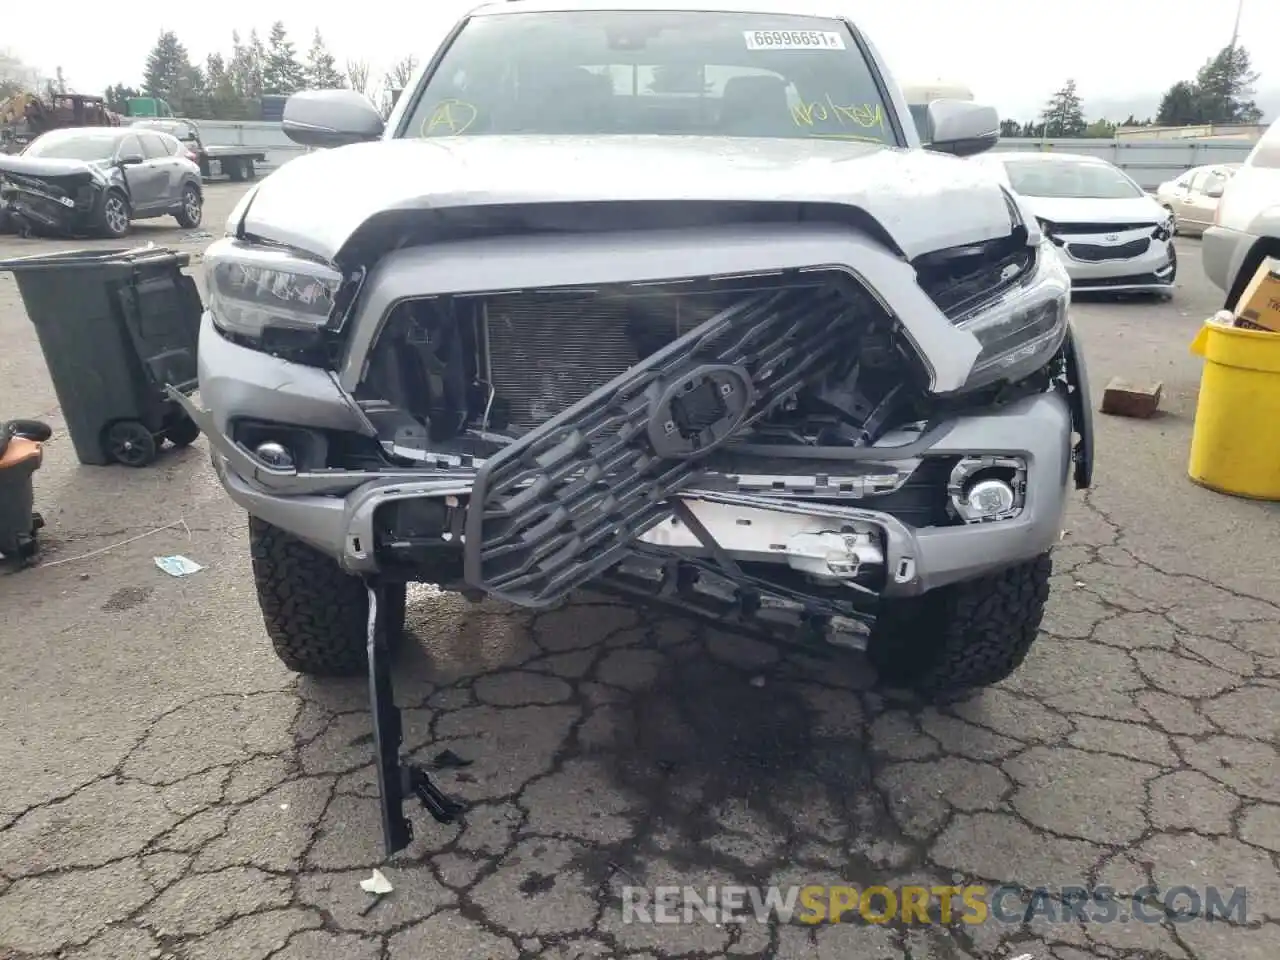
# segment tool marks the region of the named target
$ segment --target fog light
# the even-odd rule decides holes
[[[986,479],[976,483],[967,491],[966,498],[967,504],[974,516],[984,518],[998,516],[1012,509],[1015,502],[1015,493],[1009,484],[999,479]]]
[[[262,462],[271,467],[281,469],[288,469],[294,467],[294,459],[289,450],[281,444],[273,441],[269,441],[259,444],[255,449],[255,454]]]
[[[952,509],[957,517],[966,523],[973,523],[1010,519],[1020,514],[1026,478],[1026,465],[1022,458],[970,456],[962,459],[953,469],[947,491]]]

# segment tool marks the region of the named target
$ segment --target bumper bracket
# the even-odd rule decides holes
[[[388,642],[386,618],[387,600],[385,586],[380,580],[370,579],[366,582],[369,608],[367,639],[369,688],[385,852],[388,857],[407,847],[414,837],[412,824],[405,815],[403,805],[407,796],[415,795],[436,821],[442,823],[452,823],[462,812],[463,806],[439,790],[425,770],[401,757],[400,750],[403,739],[401,712],[395,704],[390,669],[391,654]]]

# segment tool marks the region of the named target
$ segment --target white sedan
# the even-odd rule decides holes
[[[1096,157],[1058,153],[994,152],[973,159],[995,167],[1012,189],[1026,199],[1044,230],[1060,251],[1075,292],[1122,293],[1155,293],[1171,298],[1177,265],[1173,241],[1173,219],[1169,212],[1115,165]]]
[[[1239,168],[1241,164],[1216,164],[1193,168],[1175,179],[1161,184],[1154,193],[1154,198],[1173,214],[1175,219],[1175,234],[1190,236],[1199,236],[1214,223],[1218,204],[1228,182]]]

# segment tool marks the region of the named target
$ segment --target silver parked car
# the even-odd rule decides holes
[[[98,234],[116,239],[128,235],[132,221],[172,215],[186,229],[201,225],[203,207],[203,188],[199,168],[174,136],[156,131],[136,131],[128,128],[88,127],[55,129],[36,138],[17,156],[0,156],[0,205],[20,230],[73,236]]]
[[[451,808],[398,759],[387,650],[401,629],[407,581],[544,610],[581,588],[612,592],[635,604],[703,616],[734,630],[835,648],[864,647],[885,683],[934,694],[987,686],[1012,674],[1037,638],[1069,488],[1091,483],[1092,427],[1086,373],[1068,320],[1069,276],[1028,207],[989,170],[963,159],[996,143],[999,120],[993,108],[942,99],[927,106],[927,152],[898,85],[841,0],[668,0],[655,11],[591,0],[515,0],[489,4],[442,28],[386,123],[368,100],[351,90],[298,93],[285,105],[284,128],[299,144],[329,148],[300,156],[251,189],[204,258],[209,289],[199,348],[200,401],[181,400],[209,437],[221,482],[246,512],[258,596],[277,655],[305,673],[369,671],[388,848],[403,846],[409,828],[398,810],[406,781],[445,818]]]
[[[1050,152],[998,152],[979,157],[981,163],[992,166],[1018,194],[1025,198],[1048,237],[1060,249],[1075,292],[1110,293],[1154,293],[1172,297],[1177,269],[1176,251],[1172,241],[1173,217],[1117,166],[1097,157]]]
[[[1270,125],[1232,179],[1219,203],[1214,222],[1203,234],[1202,261],[1206,276],[1225,293],[1224,308],[1233,310],[1261,263],[1268,257],[1280,257],[1280,120]]]
[[[1193,168],[1175,179],[1161,183],[1154,194],[1155,199],[1174,217],[1174,235],[1201,236],[1214,222],[1218,205],[1227,184],[1241,164],[1216,164]]]

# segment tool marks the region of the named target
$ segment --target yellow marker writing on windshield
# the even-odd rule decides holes
[[[421,134],[425,137],[436,135],[457,135],[466,131],[476,121],[477,111],[475,106],[467,102],[454,99],[447,99],[439,102],[422,125]]]
[[[816,123],[833,121],[840,126],[849,126],[864,130],[875,130],[884,131],[884,120],[883,107],[879,104],[866,103],[843,106],[836,104],[830,95],[826,95],[824,100],[798,104],[791,107],[792,118],[796,125],[802,127],[814,127]]]

